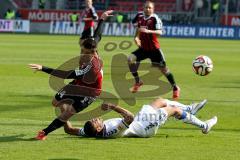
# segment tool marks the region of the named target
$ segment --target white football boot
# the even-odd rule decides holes
[[[204,134],[208,134],[212,127],[216,124],[218,119],[217,118],[215,115],[212,119],[205,121],[206,125],[207,125],[205,129],[202,129],[202,133]]]
[[[191,108],[190,114],[193,114],[194,115],[200,110],[204,107],[207,102],[207,100],[205,99],[199,103],[197,103],[191,104],[192,110]]]

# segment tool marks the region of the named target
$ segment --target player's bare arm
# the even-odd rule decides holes
[[[145,28],[139,28],[139,32],[145,33],[148,34],[153,34],[162,35],[163,34],[162,30],[149,30]]]
[[[109,17],[114,15],[112,15],[113,11],[114,10],[108,10],[106,11],[102,14],[100,19],[105,20]]]
[[[83,18],[84,21],[91,21],[96,19],[90,18]]]
[[[122,115],[124,119],[124,123],[125,122],[129,125],[131,124],[134,118],[134,115],[129,111],[119,106],[109,103],[104,103],[106,104],[102,104],[102,110],[108,110],[110,109]]]
[[[66,71],[55,69],[50,68],[39,64],[29,64],[29,67],[35,71],[41,71],[54,76],[65,79],[69,79],[82,78],[82,76],[91,70],[91,65],[86,66],[84,69],[79,69]]]
[[[67,121],[64,126],[64,129],[65,133],[72,135],[78,135],[79,131],[79,128],[73,127],[71,123],[68,121]]]
[[[139,29],[137,28],[134,39],[135,42],[138,47],[141,47],[141,41],[139,36],[140,34]]]
[[[114,16],[112,15],[113,11],[114,10],[110,10],[103,12],[103,14],[101,16],[96,29],[94,33],[94,40],[97,42],[95,43],[99,43],[100,42],[103,28],[103,24],[106,19],[111,16]]]

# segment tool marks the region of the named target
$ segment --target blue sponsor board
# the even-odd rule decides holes
[[[164,33],[163,37],[172,37],[193,38],[201,38],[222,39],[234,39],[239,40],[240,38],[240,27],[217,26],[207,26],[187,25],[164,25],[163,27]],[[103,35],[114,36],[134,36],[136,31],[136,27],[133,24],[129,23],[120,23],[122,24],[114,23],[105,23],[104,27],[103,28]],[[82,33],[85,24],[81,23],[76,25],[75,23],[73,27],[70,26],[70,22],[66,21],[62,21],[56,22],[55,21],[50,23],[50,27],[49,32],[51,34],[78,34]],[[0,26],[0,32],[1,30],[1,24]]]
[[[195,38],[207,38],[226,39],[240,39],[240,27],[234,27],[216,26],[194,26],[188,25],[190,26],[171,25],[172,26],[168,25],[164,26],[164,36],[167,37],[176,37]]]

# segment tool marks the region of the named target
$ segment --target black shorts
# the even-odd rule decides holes
[[[160,67],[166,67],[166,63],[164,55],[161,49],[157,49],[152,51],[146,51],[141,48],[139,48],[135,51],[131,53],[136,56],[137,60],[135,61],[139,62],[145,59],[149,58],[151,61],[153,65],[158,65]]]
[[[92,37],[94,36],[94,28],[92,27],[89,28],[83,31],[81,35],[81,39],[93,38]]]
[[[76,111],[77,113],[88,107],[90,104],[96,100],[96,97],[90,97],[82,96],[66,95],[64,90],[62,89],[55,95],[55,99],[60,102],[65,102],[69,104],[73,104],[72,105]]]

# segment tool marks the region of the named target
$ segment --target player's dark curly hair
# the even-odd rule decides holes
[[[90,49],[96,49],[97,47],[97,42],[92,38],[88,38],[85,40],[84,41],[82,45],[85,47],[83,48]]]
[[[95,137],[97,133],[97,131],[92,122],[91,121],[87,121],[84,126],[84,132],[87,136],[91,137]]]

